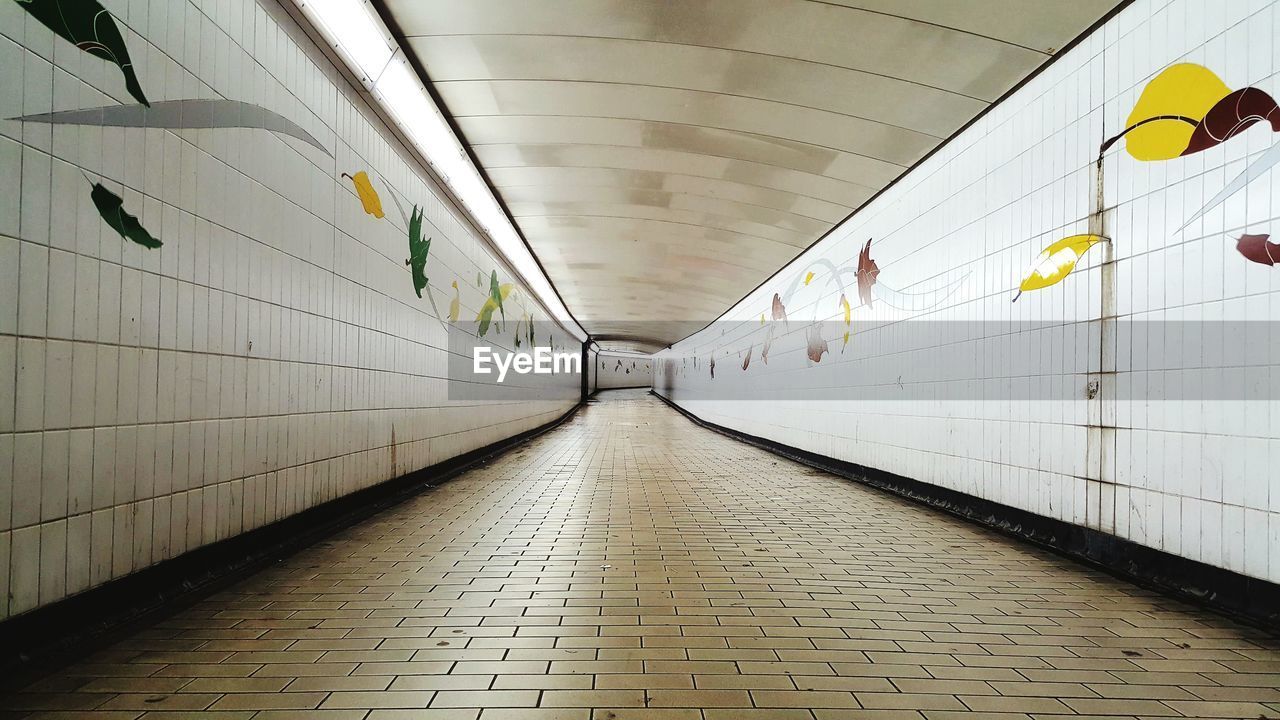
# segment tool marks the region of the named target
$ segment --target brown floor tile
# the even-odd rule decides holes
[[[0,701],[0,719],[173,720],[202,717],[218,720],[928,720],[1047,720],[1066,717],[1280,717],[1280,642],[1202,610],[1183,605],[1025,544],[783,459],[697,427],[642,392],[611,393],[553,432],[329,538]]]

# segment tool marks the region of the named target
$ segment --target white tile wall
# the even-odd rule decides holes
[[[1105,231],[1113,240],[1114,323],[1136,329],[1103,348],[1100,338],[1106,245],[1093,248],[1064,282],[1009,301],[1032,259],[1053,240],[1088,230],[1094,184],[1091,166],[1102,138],[1119,131],[1146,82],[1174,62],[1205,64],[1234,89],[1253,86],[1280,98],[1280,6],[1267,0],[1137,0],[730,312],[726,321],[755,320],[794,276],[821,258],[851,269],[866,238],[872,238],[882,283],[913,293],[959,282],[959,291],[930,312],[900,312],[882,303],[854,310],[854,338],[846,354],[835,352],[809,368],[800,339],[779,339],[768,365],[755,361],[745,373],[726,360],[709,379],[708,357],[738,357],[753,338],[709,328],[662,354],[654,386],[707,421],[1107,532],[1156,548],[1270,581],[1280,581],[1280,413],[1280,330],[1280,268],[1247,262],[1234,248],[1241,232],[1280,234],[1280,171],[1272,170],[1179,235],[1182,222],[1280,138],[1265,121],[1208,152],[1163,162],[1137,162],[1116,145],[1103,163]],[[879,359],[886,335],[858,330],[884,323],[890,332],[921,321],[963,321],[982,330],[962,342],[919,347],[920,355]],[[815,283],[786,307],[791,318],[838,317],[837,292]],[[987,388],[970,400],[931,400],[929,379]],[[877,392],[878,400],[821,400],[822,389],[854,386]],[[1006,388],[1060,389],[1060,400],[1010,400]],[[1090,378],[1104,381],[1099,400],[1087,402],[1083,392]],[[804,400],[780,390],[784,383],[815,390]],[[1188,388],[1223,382],[1231,391],[1187,392]],[[1025,328],[1011,337],[996,331],[1000,326]]]
[[[365,214],[343,172],[369,171],[389,217],[399,217],[382,177],[425,208],[431,251],[427,269],[441,311],[448,309],[450,280],[458,279],[464,318],[477,312],[487,289],[474,286],[476,273],[510,275],[441,200],[441,195],[373,113],[274,0],[103,0],[121,28],[149,100],[223,98],[258,103],[300,124],[333,154],[262,130],[165,130],[41,124],[8,120],[19,115],[131,102],[118,70],[60,40],[12,2],[0,5],[0,349],[0,618],[24,612],[211,542],[269,523],[319,503],[541,425],[568,410],[579,398],[577,377],[552,376],[550,401],[451,403],[446,396],[446,328],[412,291],[404,232]],[[104,224],[90,200],[86,173],[113,190],[165,246],[152,251],[123,240]],[[577,346],[566,333],[556,343]]]
[[[585,369],[588,375],[588,393],[593,393],[598,389],[599,351],[593,347],[590,346],[587,357],[587,365]],[[0,370],[4,366],[0,364]]]
[[[597,385],[598,389],[646,387],[652,387],[653,361],[649,356],[603,352],[595,359],[595,369],[598,374]]]

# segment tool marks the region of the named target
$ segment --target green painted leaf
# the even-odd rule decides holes
[[[410,265],[416,294],[421,299],[422,291],[428,283],[428,279],[425,275],[425,268],[431,240],[429,237],[424,240],[422,236],[422,225],[423,213],[416,204],[411,214],[408,231],[410,257],[406,264]]]
[[[495,270],[491,272],[490,285],[490,297],[496,305],[504,321],[505,319],[505,310],[503,306],[503,301],[500,284]]]
[[[491,299],[487,299],[477,317],[478,323],[478,337],[484,337],[490,327],[492,320],[492,314],[496,307]]]
[[[136,217],[123,209],[123,200],[100,184],[94,184],[91,197],[99,213],[106,223],[124,238],[151,249],[162,247],[161,240],[151,235],[140,223]]]
[[[139,102],[146,106],[151,106],[143,92],[135,72],[124,40],[110,12],[95,0],[15,0],[25,11],[56,34],[70,42],[83,51],[113,63],[122,71],[128,92]]]

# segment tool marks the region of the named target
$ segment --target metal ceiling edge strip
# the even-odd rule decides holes
[[[722,313],[699,329],[666,346],[667,349],[709,328],[771,280],[784,272],[794,263],[827,238],[836,230],[896,185],[941,150],[946,147],[989,113],[1015,94],[1057,61],[1129,6],[1135,0],[1120,0],[1115,6],[1017,83],[899,175],[799,252],[796,256],[728,306]]]

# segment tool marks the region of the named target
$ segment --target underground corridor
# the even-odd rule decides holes
[[[1209,718],[1280,720],[1280,168],[1280,0],[0,0],[0,720],[1001,720]]]

